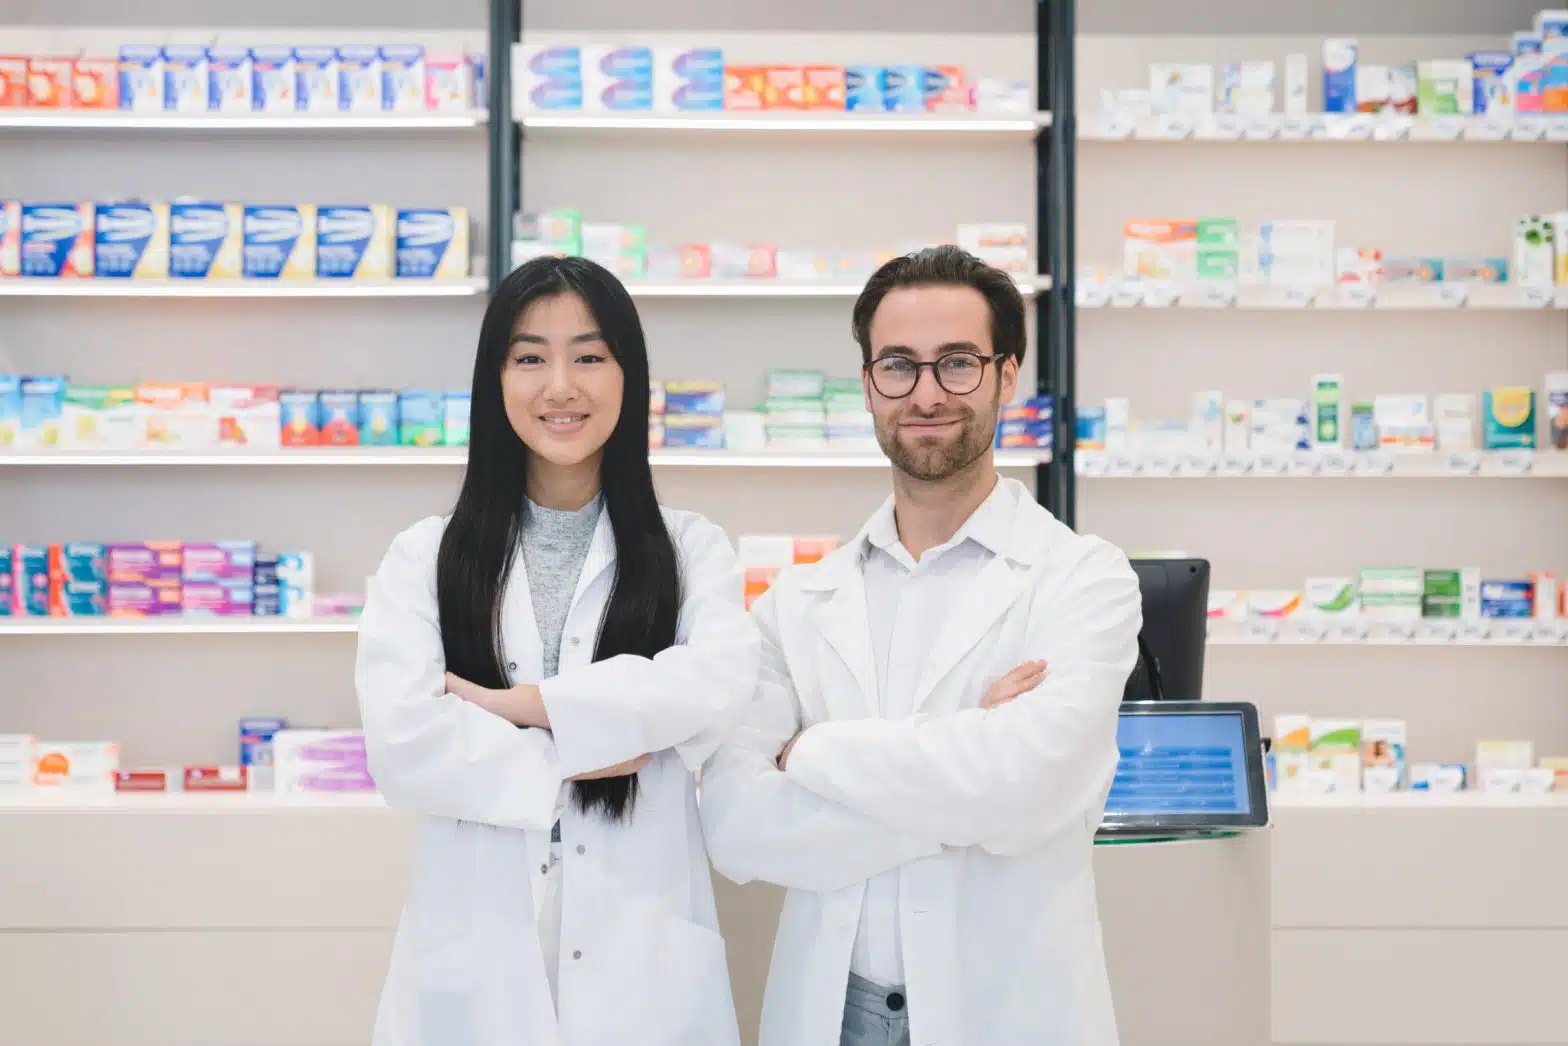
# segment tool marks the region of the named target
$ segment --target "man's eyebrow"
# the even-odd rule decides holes
[[[942,344],[936,348],[936,355],[940,356],[953,352],[969,352],[978,355],[982,354],[977,344],[965,341],[956,341]],[[896,345],[883,346],[879,351],[876,358],[881,358],[889,356],[910,357],[917,355],[915,351],[908,346]]]
[[[512,335],[508,344],[516,344],[521,343],[539,345],[547,345],[548,341],[543,336],[519,332]],[[577,335],[570,339],[569,344],[580,344],[592,342],[603,342],[604,339],[600,331],[595,330]]]

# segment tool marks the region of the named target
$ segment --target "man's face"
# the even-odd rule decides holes
[[[915,479],[932,483],[948,479],[986,455],[993,445],[1000,403],[1011,400],[1017,388],[1018,364],[1011,358],[986,362],[992,355],[989,306],[980,291],[967,287],[936,285],[898,288],[888,293],[872,318],[869,331],[873,372],[863,380],[879,444],[896,469]],[[902,373],[907,388],[908,364],[942,362],[942,388],[932,367],[919,368],[913,391],[903,396],[885,394],[903,392],[897,381]],[[877,361],[897,359],[904,363],[883,363],[879,369]],[[978,379],[970,391],[961,390]]]

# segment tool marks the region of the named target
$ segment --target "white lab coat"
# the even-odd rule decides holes
[[[818,563],[785,572],[752,610],[763,638],[762,678],[749,711],[703,771],[702,816],[714,867],[736,883],[762,879],[789,887],[775,946],[762,1019],[761,1046],[831,1046],[838,1043],[852,952],[867,878],[898,868],[903,954],[913,1044],[917,1046],[1116,1046],[1117,1032],[1102,947],[1091,858],[1093,839],[1115,769],[1118,704],[1135,657],[1142,609],[1136,577],[1120,550],[1062,526],[1016,481],[1000,480],[1015,506],[1011,540],[950,611],[921,676],[912,720],[873,718],[876,683],[861,568],[866,533]],[[977,707],[990,684],[1020,663],[1037,657],[1050,663],[1039,688],[994,711]],[[774,761],[786,742],[806,726],[782,773]]]
[[[522,729],[444,691],[435,566],[444,520],[426,519],[397,537],[371,583],[360,628],[357,683],[371,771],[389,805],[422,815],[411,884],[375,1026],[374,1046],[737,1046],[738,1032],[696,804],[694,775],[755,687],[760,645],[744,608],[738,560],[723,532],[700,516],[665,510],[681,559],[684,593],[675,646],[650,659],[626,655],[591,663],[599,625],[614,579],[615,545],[607,514],[600,517],[566,622],[556,677],[541,684],[553,730]],[[640,780],[632,818],[619,824],[577,812],[567,778],[655,752]],[[543,655],[524,568],[519,560],[505,589],[501,625],[503,652],[515,682],[539,680]],[[559,1022],[551,1000],[536,923],[535,884],[548,865],[551,829],[559,813],[563,844]]]

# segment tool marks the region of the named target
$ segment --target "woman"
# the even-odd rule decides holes
[[[759,642],[743,610],[738,562],[722,530],[698,516],[659,508],[648,456],[649,371],[644,335],[632,300],[610,272],[586,260],[545,258],[529,262],[504,279],[484,317],[474,372],[468,469],[452,516],[425,519],[397,537],[370,585],[360,630],[357,683],[371,770],[389,805],[422,815],[412,882],[376,1024],[375,1046],[733,1046],[738,1035],[695,798],[695,771],[715,747],[733,709],[750,697],[759,668]]]

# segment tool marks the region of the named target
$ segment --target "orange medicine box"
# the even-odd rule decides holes
[[[708,244],[688,244],[680,246],[681,277],[686,278],[709,278],[712,274],[712,258],[711,249]]]
[[[803,95],[801,104],[803,108],[815,110],[843,110],[845,106],[845,71],[843,66],[809,66],[804,69]]]
[[[28,59],[28,80],[30,105],[36,108],[70,108],[73,104],[72,87],[74,75],[74,59],[66,57],[41,57],[35,56]]]
[[[30,102],[28,79],[28,59],[20,56],[0,56],[0,109],[26,108]]]
[[[757,66],[726,66],[724,74],[724,91],[723,106],[725,110],[757,110],[764,107],[767,77],[767,67]]]
[[[116,58],[94,57],[80,57],[75,60],[73,70],[73,103],[76,108],[91,109],[119,109],[119,62]]]
[[[186,766],[184,770],[184,790],[188,792],[246,791],[248,786],[247,768],[243,766]]]
[[[798,66],[766,66],[764,70],[762,105],[766,109],[798,109],[804,107],[805,95],[805,73],[803,68]]]

